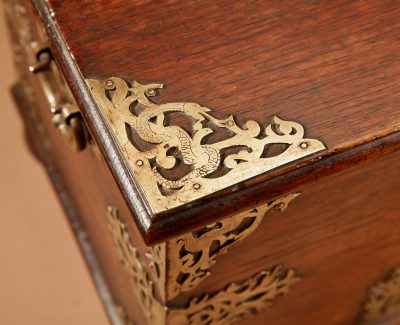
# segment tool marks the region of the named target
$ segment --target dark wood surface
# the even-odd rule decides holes
[[[13,86],[12,91],[15,103],[21,118],[24,123],[24,129],[26,142],[33,155],[41,162],[49,177],[52,185],[63,208],[80,249],[81,253],[92,276],[92,279],[95,284],[98,294],[111,324],[119,325],[118,315],[116,311],[111,293],[108,285],[105,280],[102,269],[95,254],[95,250],[88,238],[87,231],[83,228],[82,219],[77,213],[74,202],[72,201],[69,193],[66,188],[63,178],[54,162],[54,157],[44,145],[43,140],[38,131],[38,126],[41,127],[41,121],[37,119],[32,119],[30,112],[35,111],[37,115],[39,112],[38,102],[32,100],[32,98],[27,98],[26,88],[22,83],[18,83]],[[32,103],[36,104],[32,108]]]
[[[126,223],[132,238],[132,242],[138,249],[143,261],[146,248],[139,232],[132,221],[131,213],[113,178],[103,158],[99,157],[89,146],[82,153],[72,150],[52,122],[53,115],[50,110],[49,104],[37,75],[28,72],[27,67],[32,63],[30,57],[23,53],[17,68],[20,73],[18,82],[12,89],[17,108],[24,123],[24,129],[30,150],[44,166],[51,180],[55,190],[63,206],[99,294],[111,323],[117,325],[121,324],[119,316],[115,307],[120,306],[126,308],[136,324],[145,324],[146,320],[138,301],[131,288],[122,264],[115,248],[115,244],[108,228],[107,215],[107,205],[114,206],[118,209],[120,218]],[[32,32],[36,41],[42,41],[36,29],[35,19],[32,17]],[[46,204],[46,197],[36,198]]]
[[[35,100],[32,104],[32,98],[27,98],[25,82],[24,87],[20,85],[13,88],[18,109],[24,122],[27,141],[29,146],[37,158],[43,163],[68,217],[83,255],[90,271],[111,323],[117,325],[121,324],[114,306],[122,306],[126,308],[134,321],[138,324],[146,324],[146,319],[135,296],[132,291],[123,266],[118,255],[111,235],[108,226],[106,213],[108,205],[118,207],[119,215],[126,224],[132,237],[133,244],[138,248],[143,260],[146,248],[137,229],[132,222],[130,212],[114,181],[112,176],[103,159],[99,159],[90,147],[81,153],[71,150],[52,122],[52,114],[49,109],[48,103],[35,75],[26,75],[35,91]],[[38,129],[44,130],[45,139],[49,145],[45,149],[43,138],[39,136]],[[32,109],[36,112],[36,120],[30,118]],[[44,205],[46,198],[40,198]]]
[[[220,290],[231,283],[249,277],[262,270],[278,265],[294,269],[302,279],[285,296],[278,298],[272,308],[253,318],[238,323],[242,325],[263,324],[284,325],[291,324],[306,325],[313,324],[340,325],[357,324],[362,312],[362,306],[368,296],[370,287],[385,278],[391,271],[400,266],[400,202],[398,198],[400,187],[400,171],[398,164],[400,153],[396,152],[371,163],[347,170],[313,183],[296,188],[295,192],[301,193],[284,212],[273,210],[266,215],[258,229],[250,236],[229,250],[228,254],[218,256],[217,262],[211,269],[211,276],[205,279],[199,286],[175,299],[175,304],[184,304],[190,297]],[[398,316],[392,324],[400,324],[400,316]]]
[[[386,276],[388,272],[400,264],[398,253],[400,246],[400,203],[398,199],[400,174],[398,167],[400,142],[398,134],[390,131],[396,124],[396,109],[389,110],[389,104],[394,105],[395,101],[389,91],[381,101],[389,100],[380,112],[386,112],[390,116],[377,139],[365,137],[366,143],[360,146],[355,133],[348,143],[342,140],[342,146],[329,148],[323,159],[305,161],[296,166],[289,166],[264,176],[258,180],[246,182],[240,192],[223,198],[213,197],[213,203],[206,203],[180,215],[155,222],[155,229],[138,228],[145,232],[145,240],[152,242],[163,239],[222,216],[217,213],[230,214],[255,203],[293,191],[302,191],[301,196],[295,199],[284,213],[271,212],[255,233],[225,255],[218,257],[218,263],[211,268],[212,275],[189,294],[193,295],[215,291],[234,281],[238,281],[261,270],[279,264],[295,269],[303,278],[292,291],[278,301],[276,307],[252,319],[246,320],[240,324],[265,323],[278,324],[354,324],[358,317],[362,303],[367,296],[369,287]],[[108,229],[105,214],[107,204],[119,208],[119,215],[126,224],[134,244],[142,257],[147,248],[133,222],[131,213],[117,186],[109,169],[116,162],[100,159],[89,149],[78,153],[70,150],[51,122],[51,114],[35,77],[30,75],[38,98],[38,110],[52,145],[54,163],[60,171],[65,188],[74,203],[77,215],[81,217],[82,228],[92,244],[100,265],[116,302],[124,304],[133,320],[139,324],[144,324],[144,317],[132,292]],[[60,62],[68,77],[77,76],[77,71],[67,71],[71,66],[69,61],[65,58]],[[81,104],[86,103],[77,89],[81,86],[78,78],[75,84],[71,84]],[[181,305],[187,303],[188,295],[182,294],[172,302]],[[371,126],[370,136],[375,133],[371,117],[362,122]],[[52,44],[58,43],[60,47],[53,47],[61,55],[61,40],[55,37]],[[360,10],[371,7],[368,3],[357,2]],[[92,131],[98,132],[92,122],[88,121]],[[330,136],[326,135],[322,139],[328,144]],[[360,121],[362,113],[354,109],[353,114],[359,114]],[[310,119],[313,114],[311,108],[307,113]],[[341,132],[348,132],[345,123]],[[212,213],[204,214],[205,210],[213,209]],[[303,96],[308,98],[309,94],[305,89]],[[362,102],[354,98],[354,105]],[[319,6],[305,2],[306,6]],[[369,106],[374,104],[371,96]],[[390,87],[396,82],[391,79]],[[144,216],[138,215],[136,221]]]
[[[185,305],[190,297],[220,290],[230,283],[242,280],[262,270],[281,263],[287,268],[293,268],[303,279],[286,295],[278,299],[274,307],[253,318],[237,323],[242,325],[267,322],[274,325],[289,324],[325,324],[338,325],[355,324],[360,315],[362,305],[368,294],[368,288],[385,277],[389,271],[400,265],[398,253],[400,246],[400,203],[398,199],[400,172],[396,165],[400,157],[398,152],[380,158],[376,161],[339,172],[310,184],[295,187],[293,191],[302,193],[289,206],[285,212],[271,211],[253,234],[224,255],[219,256],[217,262],[211,269],[212,275],[189,293],[180,295],[171,303],[180,306]],[[54,162],[63,176],[57,175],[57,182],[63,182],[63,193],[67,191],[74,204],[75,213],[80,213],[81,236],[90,240],[115,301],[127,307],[131,318],[140,324],[146,324],[131,289],[107,228],[105,207],[108,203],[118,208],[120,217],[126,222],[133,243],[138,248],[143,260],[146,249],[137,230],[130,221],[130,212],[121,197],[103,160],[98,160],[90,150],[79,153],[71,151],[51,123],[51,115],[39,92],[39,110],[54,151]],[[27,123],[30,140],[35,140],[31,122]]]
[[[147,243],[154,243],[232,213],[232,206],[244,208],[255,204],[260,198],[268,199],[281,194],[293,184],[312,181],[365,159],[373,152],[384,147],[383,153],[398,150],[400,118],[399,102],[400,67],[395,63],[400,49],[400,4],[389,0],[375,2],[338,0],[334,1],[170,1],[161,2],[137,1],[49,1],[48,5],[54,14],[51,16],[45,3],[37,0],[36,4],[51,33],[55,29],[61,32],[56,38],[53,32],[52,46],[75,94],[94,136],[110,161],[112,146],[103,143],[107,136],[92,117],[94,108],[83,87],[82,78],[117,75],[132,79],[164,82],[167,86],[159,98],[160,102],[175,101],[195,101],[213,109],[219,118],[231,113],[239,115],[242,120],[253,119],[265,124],[275,114],[283,118],[302,122],[308,135],[322,140],[329,149],[317,157],[306,158],[301,164],[292,164],[242,184],[237,192],[222,191],[196,203],[193,209],[170,211],[160,216],[152,216],[132,193],[133,183],[125,178],[115,159],[108,163],[136,217],[136,221]]]

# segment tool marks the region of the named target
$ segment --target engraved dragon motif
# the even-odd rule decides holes
[[[150,150],[145,154],[148,159],[156,158],[159,165],[168,169],[173,168],[177,160],[172,156],[166,156],[166,150],[175,146],[181,153],[185,164],[193,166],[193,170],[181,179],[177,180],[169,180],[163,177],[158,171],[156,165],[152,169],[159,183],[171,189],[176,189],[184,186],[189,179],[194,179],[198,177],[203,177],[217,170],[220,164],[220,153],[218,149],[211,145],[201,144],[202,139],[214,131],[210,128],[203,128],[202,123],[206,119],[215,119],[207,113],[209,109],[196,103],[186,103],[182,102],[162,104],[158,105],[150,101],[147,97],[152,97],[157,94],[156,89],[164,88],[162,84],[150,84],[144,85],[134,80],[132,88],[122,79],[114,77],[109,79],[106,86],[108,90],[116,90],[111,100],[115,106],[123,109],[133,104],[143,106],[144,110],[139,115],[125,115],[126,119],[125,122],[131,125],[142,139],[150,143],[159,145],[166,149],[163,156],[159,157],[159,147],[154,148],[157,150]],[[193,128],[196,132],[193,138],[184,130],[180,127],[176,126],[165,126],[164,121],[167,113],[180,112],[192,118],[195,122]]]
[[[240,122],[232,114],[222,118],[217,118],[211,109],[194,102],[180,102],[158,103],[153,99],[165,85],[157,83],[144,84],[137,81],[128,81],[118,77],[111,77],[105,80],[85,79],[94,98],[106,121],[106,125],[110,128],[129,164],[152,209],[156,213],[174,208],[231,186],[324,149],[323,143],[316,139],[305,138],[303,125],[295,122],[286,121],[274,116],[270,124],[265,127],[257,121],[251,120]]]

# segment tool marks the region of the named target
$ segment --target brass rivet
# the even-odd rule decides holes
[[[143,161],[141,160],[137,160],[136,163],[137,166],[143,166]]]
[[[300,145],[301,148],[303,149],[307,149],[308,147],[308,143],[306,142],[302,142]]]
[[[147,92],[147,95],[152,96],[156,94],[156,93],[155,89],[151,89],[147,90],[146,94]]]
[[[199,190],[201,186],[199,185],[201,184],[196,183],[194,185],[193,183],[193,188],[197,190],[198,188]]]
[[[235,123],[231,120],[230,119],[227,123],[228,126],[233,126],[234,124]]]
[[[112,87],[114,86],[114,82],[112,80],[108,79],[105,84],[107,85],[105,86]]]

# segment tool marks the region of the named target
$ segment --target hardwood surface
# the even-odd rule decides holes
[[[196,100],[193,96],[204,95],[201,103],[213,108],[220,114],[238,112],[247,118],[257,117],[260,122],[272,114],[263,110],[245,111],[245,100],[253,97],[261,104],[264,90],[253,94],[253,88],[245,88],[237,97],[237,106],[222,106],[235,99],[220,99],[230,77],[240,84],[242,79],[237,76],[223,75],[217,63],[226,57],[226,70],[234,73],[242,61],[245,81],[249,73],[258,88],[266,81],[252,70],[246,58],[235,62],[234,55],[242,55],[247,43],[253,50],[253,62],[260,62],[274,51],[275,59],[264,61],[279,69],[274,72],[279,79],[279,70],[291,74],[293,79],[276,81],[275,88],[265,87],[270,99],[276,90],[288,94],[275,99],[274,105],[287,118],[295,118],[304,123],[313,136],[319,136],[329,146],[322,159],[313,158],[243,183],[239,192],[229,195],[219,193],[189,210],[176,215],[160,216],[148,228],[141,222],[150,216],[134,209],[138,229],[133,222],[128,200],[121,197],[121,180],[118,188],[109,169],[114,172],[117,162],[108,160],[110,147],[102,146],[105,159],[98,159],[90,149],[78,153],[70,150],[52,124],[50,112],[34,76],[29,77],[35,85],[41,118],[53,145],[54,160],[61,173],[104,272],[116,303],[124,305],[135,322],[142,324],[145,318],[132,291],[107,226],[106,207],[110,204],[118,209],[121,220],[126,224],[133,243],[142,258],[147,250],[138,230],[142,230],[146,243],[154,243],[195,227],[285,193],[301,191],[301,196],[295,199],[285,212],[269,214],[256,232],[226,255],[220,256],[211,270],[212,275],[189,294],[194,295],[221,289],[230,282],[239,280],[280,263],[297,271],[303,279],[288,294],[277,301],[276,308],[241,323],[302,324],[352,324],[357,320],[369,287],[386,276],[400,261],[397,253],[400,247],[399,203],[398,196],[400,175],[397,166],[400,145],[398,133],[393,132],[399,124],[400,114],[396,108],[396,66],[383,58],[394,56],[395,42],[384,51],[376,49],[368,40],[368,33],[387,32],[391,41],[396,40],[396,8],[394,2],[387,1],[385,9],[372,13],[380,7],[366,2],[271,2],[268,8],[259,3],[259,13],[281,7],[281,14],[271,15],[271,22],[258,22],[263,29],[261,34],[248,35],[240,44],[239,30],[245,35],[254,25],[245,28],[246,17],[257,14],[251,5],[238,9],[233,1],[228,9],[239,15],[231,18],[238,31],[225,36],[242,46],[235,47],[215,41],[221,36],[208,32],[221,29],[210,23],[217,12],[213,4],[197,10],[195,1],[187,6],[206,20],[205,28],[189,30],[176,14],[168,16],[159,9],[175,5],[172,1],[153,8],[151,3],[131,3],[122,7],[122,2],[66,2],[51,2],[55,9],[53,18],[40,1],[35,1],[43,17],[52,32],[59,26],[69,45],[69,50],[55,32],[52,42],[53,49],[82,107],[85,118],[95,116],[78,75],[101,77],[110,74],[122,74],[122,64],[147,78],[156,72],[168,82],[173,71],[166,56],[159,67],[144,71],[143,62],[126,63],[125,55],[135,56],[134,48],[147,53],[143,48],[154,49],[154,55],[166,52],[172,61],[179,59],[175,56],[172,41],[162,43],[159,33],[154,34],[157,46],[143,32],[135,34],[133,25],[140,29],[150,16],[161,15],[159,22],[169,39],[174,39],[169,32],[176,29],[177,42],[187,42],[191,56],[179,58],[184,70],[197,71],[197,76],[182,75],[193,81],[186,84],[175,75],[161,100]],[[349,33],[348,46],[343,48],[342,57],[333,57],[332,51],[326,54],[330,61],[318,66],[308,66],[314,55],[319,58],[326,39],[340,40],[345,29]],[[193,67],[188,59],[196,61],[191,34],[201,33],[215,45],[201,63]],[[319,85],[336,104],[332,110],[323,102],[314,102],[313,85]],[[379,84],[372,69],[366,76],[365,67],[373,61],[378,56],[380,67],[375,73],[386,72],[391,77]],[[259,41],[257,48],[247,41],[261,36],[276,37],[277,48]],[[87,122],[98,141],[107,136],[94,119]],[[380,28],[371,31],[359,14],[377,24],[380,16]],[[278,37],[275,32],[288,32],[282,23],[287,21],[292,41]],[[82,14],[87,20],[68,19],[68,11],[73,9]],[[121,20],[124,16],[134,15],[133,5],[143,10],[136,20]],[[181,294],[172,303],[183,306],[188,300],[188,294]],[[301,55],[304,61],[282,66],[278,64]],[[107,25],[111,15],[119,30],[109,24],[107,28],[92,22],[96,19]],[[207,64],[212,64],[216,78],[205,78]],[[82,24],[80,38],[72,37],[76,24]],[[285,49],[284,44],[294,50],[278,57],[278,48]],[[121,42],[121,49],[103,57],[103,52],[117,47]],[[315,43],[302,41],[306,34],[319,40]],[[91,75],[89,57],[96,52],[91,61],[96,75]],[[319,120],[318,113],[326,116],[332,124]],[[212,91],[201,91],[209,79]],[[366,92],[357,97],[353,92],[362,87]],[[87,43],[75,44],[75,39],[84,39],[87,34]],[[322,24],[324,17],[338,28]],[[304,105],[296,110],[291,105],[299,105],[301,97]],[[201,48],[210,44],[205,41],[195,45]],[[381,37],[376,41],[384,46],[386,38]],[[69,54],[70,49],[78,65],[79,71]],[[122,27],[133,31],[124,36]],[[318,28],[333,33],[319,34]],[[146,31],[151,35],[158,24]],[[199,88],[195,87],[194,80],[201,80]],[[155,61],[156,57],[146,56],[146,60]],[[332,12],[343,13],[334,19]],[[353,17],[351,27],[347,24],[349,17]],[[185,54],[186,44],[178,52]],[[217,80],[225,86],[216,88]],[[279,24],[270,30],[266,25]],[[96,37],[98,51],[93,50]],[[229,56],[226,48],[236,53]],[[322,78],[329,71],[333,76]],[[99,9],[110,10],[105,15]],[[91,17],[84,16],[86,11],[91,13]]]
[[[400,124],[399,101],[400,66],[395,65],[400,47],[400,7],[397,1],[387,0],[376,2],[340,0],[336,1],[184,1],[166,1],[161,3],[145,1],[67,1],[51,0],[50,4],[55,14],[54,18],[84,78],[118,75],[148,81],[164,81],[168,87],[158,101],[196,101],[215,110],[219,117],[235,113],[245,120],[254,118],[264,123],[273,115],[302,122],[312,136],[323,140],[331,151],[344,149],[396,130]]]
[[[274,113],[283,118],[299,121],[305,126],[307,134],[323,141],[329,149],[321,154],[323,158],[319,168],[329,173],[339,154],[345,152],[338,160],[346,160],[347,150],[393,133],[390,146],[399,142],[398,128],[400,124],[399,95],[400,69],[395,63],[400,49],[399,24],[400,7],[396,1],[387,0],[376,2],[338,0],[334,1],[201,1],[168,1],[160,3],[144,1],[61,1],[53,0],[48,3],[53,16],[42,1],[35,1],[43,19],[53,28],[59,29],[65,44],[57,37],[53,38],[52,45],[86,117],[95,137],[111,158],[114,149],[103,142],[108,134],[102,134],[101,127],[92,125],[95,107],[83,88],[82,78],[118,75],[143,81],[161,81],[168,85],[159,98],[160,102],[173,101],[196,101],[213,109],[219,118],[231,113],[238,114],[242,120],[253,119],[266,123]],[[223,214],[228,214],[231,201],[242,207],[254,205],[260,195],[267,199],[272,191],[277,195],[280,187],[269,181],[273,176],[286,175],[280,182],[289,183],[294,181],[289,172],[297,169],[297,173],[306,174],[305,183],[315,178],[315,167],[305,168],[318,161],[318,157],[305,159],[300,167],[292,164],[239,186],[239,192],[232,194],[231,189],[217,193],[197,203],[197,209],[171,211],[159,216],[151,215],[137,197],[132,194],[121,167],[115,159],[109,163],[136,217],[136,221],[147,243],[165,240],[169,236],[216,219]],[[213,212],[204,217],[206,204],[212,204]],[[367,156],[370,146],[362,147],[357,151]],[[255,194],[255,184],[264,189]]]

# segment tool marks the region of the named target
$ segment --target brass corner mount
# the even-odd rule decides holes
[[[159,213],[185,204],[281,166],[313,154],[326,148],[321,141],[304,137],[304,128],[300,123],[286,121],[274,116],[271,123],[265,127],[251,119],[242,125],[238,123],[234,116],[230,115],[223,119],[214,118],[212,110],[193,102],[176,102],[159,104],[152,100],[164,86],[156,83],[142,84],[137,81],[128,81],[118,77],[111,77],[104,80],[87,79],[86,82],[111,132],[115,138],[154,213]]]

